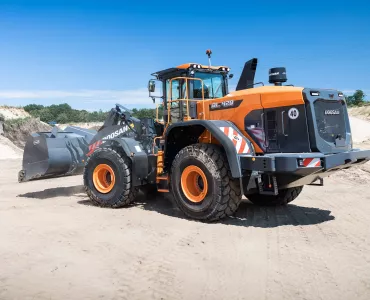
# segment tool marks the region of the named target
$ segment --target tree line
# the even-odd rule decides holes
[[[108,113],[101,110],[97,111],[90,112],[85,110],[78,110],[74,109],[68,104],[65,103],[63,104],[46,106],[34,104],[25,105],[24,110],[29,113],[32,117],[37,118],[46,123],[51,123],[64,124],[68,123],[91,122],[103,122],[107,117]],[[132,111],[132,115],[137,118],[156,118],[156,109],[145,108],[139,109],[134,108]],[[161,112],[159,117],[163,116]]]
[[[101,122],[105,120],[107,116],[107,112],[103,112],[102,110],[91,112],[84,110],[78,110],[74,109],[69,105],[65,103],[65,104],[54,105],[46,106],[34,104],[30,104],[24,107],[24,110],[29,113],[33,117],[38,118],[42,121],[48,123],[54,122],[60,124],[70,123],[85,122]]]
[[[361,90],[356,90],[354,94],[350,96],[345,96],[346,100],[348,106],[358,106],[369,105],[369,101],[366,101],[365,98],[366,97],[365,93]]]

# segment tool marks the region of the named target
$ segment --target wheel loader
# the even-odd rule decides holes
[[[159,99],[164,119],[135,119],[128,110],[118,103],[101,129],[96,133],[76,128],[68,128],[63,132],[34,134],[27,143],[24,162],[20,177],[24,181],[38,177],[71,174],[83,170],[83,179],[87,194],[93,203],[99,206],[116,208],[126,206],[133,202],[139,189],[143,188],[162,193],[171,193],[179,209],[189,218],[204,221],[215,221],[231,215],[237,210],[243,195],[256,205],[285,205],[298,197],[304,185],[323,185],[323,178],[338,170],[345,169],[367,162],[370,158],[370,152],[353,149],[349,119],[344,95],[338,90],[297,87],[287,84],[286,68],[271,68],[269,72],[269,86],[254,82],[257,58],[246,61],[235,91],[228,91],[228,80],[233,77],[228,66],[213,66],[210,62],[211,51],[207,51],[209,64],[188,63],[153,73],[148,85],[149,96],[154,100]]]

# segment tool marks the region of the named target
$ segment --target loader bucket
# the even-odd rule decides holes
[[[96,132],[75,127],[75,128],[68,127],[65,131],[57,131],[56,127],[52,132],[40,132],[30,135],[27,140],[24,150],[22,170],[19,173],[19,182],[23,182],[35,179],[69,175],[78,174],[82,173],[88,150],[90,140],[92,139]]]

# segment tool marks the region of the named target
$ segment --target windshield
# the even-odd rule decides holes
[[[202,80],[203,80],[204,86],[204,98],[207,99],[219,98],[224,96],[225,95],[225,91],[224,80],[223,75],[219,74],[211,73],[200,72],[196,72],[194,76],[194,78],[198,78]],[[201,81],[194,80],[194,98],[202,98],[202,92]]]

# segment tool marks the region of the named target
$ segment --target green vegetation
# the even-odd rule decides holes
[[[29,117],[26,117],[28,118],[17,118],[5,120],[4,125],[6,126],[4,127],[9,127],[20,126],[27,123],[33,118]]]
[[[84,122],[102,122],[106,119],[108,112],[99,111],[89,112],[85,110],[80,110],[72,109],[70,105],[65,104],[46,106],[34,104],[31,104],[24,107],[24,110],[29,113],[32,117],[37,118],[46,123],[55,122],[59,124],[73,123]],[[156,118],[156,109],[145,108],[139,109],[134,108],[132,111],[133,116],[137,118]],[[162,111],[163,110],[159,109],[159,118],[163,117],[162,116]]]
[[[350,96],[345,96],[346,100],[348,106],[366,106],[370,105],[370,102],[365,100],[366,95],[365,94],[362,90],[356,90],[354,94]]]
[[[69,123],[82,122],[103,122],[107,116],[107,112],[99,111],[89,112],[85,110],[80,110],[72,109],[70,105],[66,104],[55,105],[47,106],[31,104],[24,107],[24,110],[29,113],[33,117],[38,118],[42,121],[47,123],[54,122],[61,124]]]
[[[151,118],[155,119],[156,117],[156,109],[145,108],[139,109],[134,108],[133,110],[132,108],[132,115],[137,118]],[[163,116],[163,108],[159,107],[158,112],[158,117],[160,120]]]

